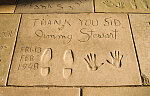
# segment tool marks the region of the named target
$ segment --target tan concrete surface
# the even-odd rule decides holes
[[[150,14],[130,14],[129,17],[130,15],[131,24],[133,32],[133,34],[135,39],[135,43],[138,55],[138,57],[141,69],[142,74],[141,74],[142,76],[144,85],[150,85],[150,80],[149,82],[150,76],[150,58],[149,60],[150,56],[150,31],[149,33],[150,27]]]
[[[138,65],[134,51],[134,47],[132,42],[132,38],[128,21],[127,15],[123,14],[65,14],[54,14],[50,15],[46,14],[24,14],[23,16],[17,43],[10,75],[9,81],[9,85],[19,85],[23,86],[42,85],[70,86],[109,86],[132,85],[141,85],[141,82]]]
[[[91,87],[87,88],[84,88],[83,91],[83,96],[150,96],[150,87],[103,87],[99,88],[101,87],[97,88],[91,88],[93,87],[89,88]]]
[[[150,0],[95,0],[95,11],[98,12],[127,12],[142,13],[150,13]]]
[[[16,39],[16,37],[19,25],[20,17],[20,15],[19,14],[15,15],[11,14],[1,14],[0,17],[0,85],[6,85],[6,84],[8,73],[10,66],[12,58],[13,50],[14,52],[14,47]]]
[[[80,89],[78,88],[62,88],[56,87],[58,88],[54,87],[48,87],[50,88],[46,87],[0,87],[0,96],[80,96]]]
[[[73,13],[88,12],[94,12],[93,0],[48,0],[44,1],[40,0],[20,0],[17,6],[15,13]]]

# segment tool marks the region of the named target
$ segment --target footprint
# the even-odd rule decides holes
[[[69,78],[72,74],[72,68],[71,68],[74,61],[74,57],[73,52],[72,50],[66,50],[64,54],[63,61],[64,59],[65,66],[63,70],[63,76],[65,79]]]
[[[49,48],[47,49],[43,52],[43,53],[41,57],[42,64],[44,64],[44,65],[48,63],[52,58],[52,50],[53,49]]]
[[[52,50],[53,49],[49,48],[47,49],[43,52],[43,53],[41,57],[41,65],[42,63],[41,74],[43,76],[47,76],[50,72],[49,62],[51,61],[52,57]]]
[[[64,58],[63,59],[66,66],[69,66],[73,64],[74,60],[73,51],[71,50],[66,50],[64,54]]]
[[[65,79],[69,78],[72,74],[72,68],[64,68],[63,71],[63,76]]]
[[[43,76],[47,76],[50,72],[50,67],[42,67],[41,70],[41,75]]]

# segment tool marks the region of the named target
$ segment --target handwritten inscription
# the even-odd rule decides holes
[[[33,61],[34,60],[34,56],[32,55],[21,55],[20,62],[25,61]]]
[[[81,42],[86,42],[90,40],[91,39],[95,39],[106,38],[113,39],[117,39],[117,32],[119,32],[115,29],[116,30],[111,30],[111,32],[109,33],[104,32],[100,33],[96,33],[96,31],[90,29],[84,28],[80,30],[81,35],[87,39],[81,40],[77,40]]]
[[[27,46],[25,47],[21,47],[21,48],[20,52],[25,53],[41,53],[41,49],[42,51],[41,47],[34,46],[34,47]]]
[[[104,27],[105,26],[120,26],[121,24],[120,20],[110,17],[104,19],[105,21]]]
[[[110,0],[104,0],[102,3],[106,5],[108,7],[123,8],[121,9],[125,8],[126,4],[124,3],[126,2],[120,1],[116,3],[114,3]]]
[[[97,32],[94,30],[86,28],[82,28],[80,31],[80,32],[83,37],[83,38],[87,38],[83,40],[77,40],[81,42],[86,42],[93,38],[96,39],[104,38],[117,39],[117,31],[118,33],[117,29],[111,30],[111,31],[110,33],[102,32],[100,31],[102,30],[97,31]],[[80,26],[99,26],[101,22],[102,21],[100,21],[97,19],[81,19],[83,20],[79,19],[80,23]],[[120,26],[121,24],[120,20],[110,17],[104,19],[104,23],[103,26]]]
[[[118,35],[119,31],[118,28],[121,27],[122,23],[119,19],[108,16],[101,20],[97,18],[93,19],[86,19],[76,18],[76,22],[72,22],[67,18],[68,19],[50,18],[52,19],[41,18],[31,19],[32,23],[32,27],[35,28],[34,32],[34,38],[38,38],[39,40],[43,40],[43,39],[47,40],[63,41],[63,44],[69,44],[74,39],[78,41],[79,43],[83,43],[87,42],[91,40],[108,39],[113,40],[118,39],[119,36]],[[37,46],[25,46],[20,48],[20,52],[21,54],[19,59],[18,70],[38,70],[40,63],[39,63],[36,61],[42,51],[42,48]],[[69,28],[76,27],[77,25],[79,29],[76,30],[76,31],[79,36],[79,38],[75,37],[77,35],[75,35],[71,32],[66,33],[62,33],[65,31],[65,28]],[[45,66],[41,68],[42,76],[47,76],[47,73],[49,73],[50,67]],[[72,73],[72,69],[68,69],[67,67],[64,67],[64,74],[65,78],[68,78]],[[69,58],[67,62],[71,62],[72,58],[71,51],[68,52],[70,52],[67,58]],[[57,32],[56,32],[53,30],[46,30],[44,29],[45,27],[51,29],[51,28],[55,29],[55,27]],[[88,61],[89,65],[91,65],[87,67],[91,67],[92,66],[91,63],[96,64],[92,62],[94,61]],[[98,68],[97,64],[96,66],[91,70],[95,70],[95,72]],[[95,57],[90,57],[94,59],[96,59],[96,55],[93,56]],[[48,60],[50,59],[50,56],[47,56]],[[101,27],[103,27],[103,30],[101,30]],[[91,54],[86,57],[88,58]],[[65,61],[67,60],[66,58]],[[68,63],[71,64],[73,63]],[[106,28],[106,32],[105,30]]]
[[[41,18],[43,19],[35,18],[37,19],[32,19],[33,21],[33,27],[40,26],[55,26],[55,27],[59,26],[59,28],[62,27],[67,26],[68,27],[72,27],[73,24],[71,23],[69,19],[49,19]],[[78,19],[80,24],[80,26],[99,26],[101,22],[100,20],[96,19]],[[120,20],[117,19],[112,17],[108,17],[104,19],[104,26],[120,26],[121,24]]]
[[[105,17],[103,21],[102,21],[98,19],[78,19],[77,23],[78,22],[80,24],[79,27],[81,26],[82,28],[78,31],[80,35],[83,38],[78,39],[79,42],[86,42],[92,39],[101,39],[99,38],[108,39],[117,39],[118,33],[117,27],[121,26],[121,21],[118,19],[111,17],[107,17],[106,19]],[[56,27],[58,27],[59,30],[63,30],[65,26],[66,28],[70,27],[70,28],[74,26],[73,22],[72,22],[67,19],[47,19],[43,18],[41,19],[32,19],[33,21],[33,27],[37,26],[46,27],[50,27],[52,26],[57,29]],[[71,33],[65,34],[58,32],[57,33],[53,31],[44,31],[42,28],[42,30],[39,28],[34,32],[35,36],[39,39],[43,39],[58,40],[63,41],[64,44],[67,44],[71,42],[74,37]],[[101,27],[99,26],[108,27],[110,26],[115,27],[116,25],[116,28],[114,28],[108,32],[104,32],[101,30],[95,30],[96,28],[94,30],[86,27],[91,27],[89,26],[94,27]]]
[[[98,26],[99,24],[99,20],[97,19],[81,19],[83,20],[79,19],[80,23],[80,26]]]
[[[118,8],[122,9],[126,7],[127,7],[127,3],[125,3],[125,2],[121,0],[117,2],[114,0],[113,1],[115,2],[112,2],[112,0],[105,0],[101,2],[103,3],[101,4],[103,4],[107,7]],[[137,9],[138,8],[136,0],[130,0],[130,3],[133,9]],[[148,4],[146,0],[139,0],[143,6],[143,8],[148,9],[149,8]]]
[[[71,4],[68,3],[67,5],[64,3],[65,1],[55,2],[55,0],[45,0],[48,2],[44,3],[41,3],[44,1],[40,1],[39,4],[37,4],[30,2],[32,3],[18,4],[21,6],[29,8],[36,10],[42,10],[40,9],[45,10],[50,10],[48,9],[54,10],[58,10],[59,11],[67,9],[71,10],[75,10],[73,9],[77,8],[81,6],[82,7],[81,5],[86,4],[84,3],[88,0],[72,0],[74,1],[70,0],[65,2],[71,2],[69,3]]]
[[[35,30],[35,34],[39,39],[43,38],[55,40],[67,40],[67,43],[71,42],[72,38],[72,35],[66,35],[58,34],[60,35],[56,34],[49,34],[46,32],[41,31],[43,30],[37,30],[36,32]]]
[[[20,62],[18,66],[18,70],[23,70],[27,69],[32,70],[37,70],[39,66],[39,63],[35,62],[34,63],[35,57],[36,56],[32,55],[24,54],[26,55],[21,55],[20,58]]]
[[[9,46],[6,41],[5,39],[14,38],[16,35],[16,29],[12,30],[10,30],[0,31],[0,42],[2,39],[2,43],[0,45],[0,53],[4,54],[2,53],[4,52],[5,54],[5,52],[9,50],[6,50],[10,47]],[[2,60],[4,62],[3,58],[1,56],[0,59],[0,63],[2,63]],[[2,69],[1,69],[3,73],[4,69],[3,67],[5,66],[3,65],[1,65]],[[3,42],[3,40],[4,40],[4,41]],[[3,45],[3,43],[4,43],[4,44]]]
[[[65,20],[61,19],[57,19],[51,20],[52,19],[47,19],[41,18],[43,19],[36,18],[38,19],[33,19],[33,27],[37,26],[36,25],[40,26],[38,25],[43,26],[64,26],[62,25],[66,26],[65,25],[71,26],[70,22],[68,21],[70,20],[64,19]]]
[[[97,19],[79,19],[80,25],[81,26],[99,26],[102,21],[101,21]],[[107,26],[120,26],[121,24],[120,20],[117,19],[112,17],[109,17],[104,19],[104,24],[102,25]]]
[[[9,47],[8,46],[4,44],[5,45],[0,45],[0,53],[4,51],[7,51],[5,50]],[[0,64],[2,62],[2,58],[0,56]],[[3,66],[3,65],[2,64],[2,66]],[[3,70],[3,69],[2,68],[2,70]]]
[[[25,55],[21,55],[20,58],[20,64],[18,66],[18,70],[23,70],[27,69],[32,70],[37,70],[39,65],[38,63],[34,63],[35,56],[34,55],[26,54]]]
[[[24,46],[26,47],[21,47],[20,52],[21,54],[19,60],[18,70],[34,70],[32,71],[37,70],[38,70],[39,66],[39,63],[37,62],[35,62],[35,58],[37,57],[37,54],[40,54],[42,50],[41,47],[35,46],[30,47],[32,46]]]
[[[10,30],[6,31],[1,31],[0,34],[0,38],[10,38],[16,36],[16,31],[14,30]]]
[[[37,63],[25,63],[23,64],[19,64],[18,66],[18,70],[26,70],[24,69],[31,70],[37,70],[39,68],[39,64]]]
[[[9,47],[6,45],[0,45],[0,51],[5,50]]]

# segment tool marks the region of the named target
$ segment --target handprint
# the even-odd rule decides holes
[[[141,2],[144,8],[147,9],[148,9],[148,4],[146,0],[141,0]]]
[[[118,4],[116,6],[116,7],[121,8],[123,8],[127,5],[123,2],[122,1],[118,2]]]
[[[115,4],[111,4],[113,3],[109,0],[106,0],[101,3],[105,4],[107,7],[111,7]]]
[[[96,71],[100,66],[104,64],[103,62],[99,67],[96,63],[96,54],[92,55],[92,54],[91,52],[88,56],[87,54],[87,58],[84,58],[88,65],[87,66],[88,69],[92,71]]]
[[[132,8],[137,9],[136,0],[132,0],[130,1]]]
[[[106,60],[107,62],[113,65],[118,68],[120,68],[122,65],[122,61],[123,55],[120,56],[119,50],[117,53],[116,50],[114,56],[112,52],[110,52],[110,54],[112,58],[112,63],[108,60]]]

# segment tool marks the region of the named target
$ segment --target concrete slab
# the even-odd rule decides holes
[[[150,94],[150,90],[149,92],[150,88],[150,87],[105,87],[101,88],[103,87],[99,88],[92,88],[88,87],[90,88],[84,88],[83,91],[83,96],[149,96]]]
[[[95,0],[95,11],[98,12],[128,12],[143,13],[150,13],[150,0]]]
[[[23,96],[21,95],[26,96],[80,96],[80,89],[78,88],[62,88],[56,87],[58,88],[54,87],[55,88],[51,87],[47,88],[49,87],[0,87],[0,96]]]
[[[16,5],[0,5],[0,13],[14,13],[14,12]]]
[[[0,13],[14,13],[14,12],[16,5],[16,0],[1,0],[0,3]]]
[[[131,24],[133,32],[133,33],[135,40],[136,47],[138,55],[140,65],[142,74],[141,73],[142,77],[143,83],[145,85],[150,85],[150,80],[149,82],[150,76],[150,58],[149,60],[150,56],[150,32],[149,34],[150,26],[150,15],[148,14],[130,14],[129,17],[130,15]]]
[[[109,86],[132,85],[141,85],[141,80],[138,65],[135,54],[127,15],[123,14],[51,14],[53,15],[45,14],[24,14],[23,16],[15,52],[13,62],[11,69],[9,81],[9,85],[29,86],[38,85],[45,85],[68,86]]]
[[[20,15],[18,14],[12,15],[14,14],[1,14],[0,17],[0,85],[6,85],[8,73],[10,66],[12,58],[13,50],[14,52],[14,47],[16,39],[16,37],[19,25],[20,17]]]
[[[15,13],[73,13],[88,12],[94,12],[93,0],[43,0],[45,1],[41,0],[20,0],[17,6]]]

